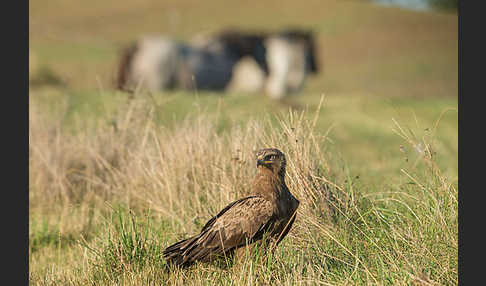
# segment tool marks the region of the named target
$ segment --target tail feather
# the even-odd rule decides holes
[[[180,241],[168,247],[163,251],[163,255],[166,260],[169,264],[173,264],[178,265],[184,267],[190,266],[193,262],[190,258],[190,254],[193,249],[197,246],[196,242],[200,235],[199,235]]]
[[[203,231],[203,232],[195,236],[178,242],[166,248],[163,253],[164,257],[169,264],[173,264],[184,267],[190,266],[196,261],[207,261],[223,253],[223,251],[219,245],[215,246],[212,242],[215,237],[216,232]]]

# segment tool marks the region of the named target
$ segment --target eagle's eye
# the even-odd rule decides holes
[[[269,155],[265,156],[265,160],[268,161],[274,161],[276,159],[276,155],[272,154],[274,155]]]

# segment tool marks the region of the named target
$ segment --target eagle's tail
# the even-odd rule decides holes
[[[214,247],[214,240],[217,239],[217,231],[211,231],[203,230],[201,233],[195,236],[178,242],[168,247],[163,251],[163,255],[168,264],[174,264],[183,267],[191,266],[195,261],[208,261],[223,254],[224,249],[221,245],[217,244]],[[213,245],[212,247],[208,245]]]
[[[191,265],[194,263],[194,259],[191,259],[191,254],[192,250],[198,246],[197,240],[200,238],[200,234],[195,236],[178,242],[168,247],[163,251],[163,255],[165,259],[168,264],[174,264],[182,267],[186,267]]]

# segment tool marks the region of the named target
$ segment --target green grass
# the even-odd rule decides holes
[[[92,1],[75,3],[53,0],[47,3],[36,1],[29,4],[30,27],[29,160],[29,278],[31,285],[411,285],[456,285],[458,281],[457,252],[458,137],[457,96],[457,14],[448,12],[424,13],[371,5],[368,1],[309,1],[307,6],[294,1],[236,2],[230,6],[216,0],[202,5],[193,1]],[[312,28],[317,32],[323,73],[309,79],[302,93],[278,103],[260,94],[250,94],[176,91],[133,95],[113,90],[112,85],[118,49],[141,34],[153,32],[169,33],[179,39],[188,39],[200,31],[210,32],[226,26],[277,29],[294,24]],[[294,227],[272,256],[262,258],[258,254],[240,261],[223,261],[197,265],[184,271],[168,268],[161,256],[162,249],[180,239],[197,233],[208,219],[230,202],[247,194],[254,171],[253,149],[272,145],[285,152],[289,161],[287,181],[292,191],[301,202]]]
[[[345,96],[335,95],[324,96],[322,111],[316,122],[316,130],[322,133],[330,133],[326,147],[336,153],[335,159],[345,160],[354,173],[371,173],[376,180],[381,180],[396,172],[400,168],[412,164],[415,156],[414,150],[409,148],[402,149],[403,140],[392,131],[396,127],[394,121],[398,122],[411,131],[415,137],[432,136],[438,139],[436,152],[440,152],[438,163],[448,175],[457,174],[457,98],[404,98],[398,97],[384,98],[379,96],[355,94],[349,94]],[[312,118],[312,113],[317,109],[321,96],[304,95],[291,98],[284,103],[277,103],[260,95],[225,95],[214,93],[198,93],[176,92],[166,94],[160,93],[152,95],[142,94],[137,95],[140,101],[148,103],[154,114],[154,120],[160,125],[176,128],[181,121],[187,118],[194,118],[202,114],[214,121],[220,131],[227,130],[236,124],[244,126],[249,118],[262,119],[271,114],[278,115],[291,109],[301,112],[307,112],[307,118]],[[82,118],[89,116],[112,122],[119,112],[121,106],[134,99],[127,94],[112,91],[72,92],[72,94],[53,94],[51,90],[44,90],[35,95],[47,102],[49,106],[61,98],[65,98],[67,107],[64,116],[68,124],[82,124]]]
[[[456,158],[437,148],[445,140],[437,137],[446,118],[445,113],[434,130],[438,117],[429,120],[414,108],[416,118],[398,117],[376,134],[365,128],[366,116],[350,109],[347,123],[335,126],[333,130],[342,130],[354,125],[346,135],[364,139],[357,144],[342,144],[322,119],[330,115],[339,123],[341,112],[331,113],[327,105],[308,111],[295,111],[261,115],[241,123],[233,122],[221,125],[222,116],[215,112],[188,110],[180,120],[168,121],[157,115],[155,99],[140,95],[137,99],[121,100],[121,94],[113,94],[107,97],[118,112],[98,112],[89,105],[96,101],[87,101],[82,104],[64,104],[64,118],[36,112],[43,99],[31,97],[31,183],[37,187],[31,189],[31,240],[30,249],[32,273],[30,282],[42,284],[42,277],[72,284],[150,284],[168,281],[175,284],[248,283],[276,283],[291,285],[305,281],[314,284],[319,281],[334,284],[410,284],[421,280],[448,285],[457,283],[457,165]],[[178,239],[196,233],[210,217],[232,200],[245,194],[253,173],[251,151],[254,146],[277,146],[289,155],[289,185],[303,204],[293,233],[286,238],[272,260],[257,264],[258,257],[251,257],[228,268],[224,263],[202,264],[184,272],[167,268],[160,256],[161,250]],[[401,119],[407,119],[416,124],[423,121],[430,131],[402,124]],[[220,100],[209,95],[200,103],[204,110]],[[42,131],[57,121],[63,121],[61,129],[50,134]],[[377,146],[366,152],[359,148],[365,141],[377,142]],[[385,145],[394,145],[397,149],[398,159],[392,152],[384,153]],[[414,107],[398,100],[394,111]],[[73,205],[83,209],[76,214],[68,215]],[[52,162],[49,171],[42,167],[44,159]],[[345,158],[346,152],[359,156],[354,160]],[[174,102],[160,103],[161,112]],[[43,225],[37,222],[36,216],[45,217]],[[105,202],[122,206],[118,209],[107,206]],[[88,220],[87,211],[97,213]],[[240,158],[238,164],[232,163],[235,155]],[[423,153],[414,151],[420,143]],[[238,114],[227,110],[229,114],[238,119]],[[65,97],[61,101],[71,102],[71,98]],[[47,228],[48,223],[55,223],[55,227]],[[49,259],[45,252],[55,255]]]

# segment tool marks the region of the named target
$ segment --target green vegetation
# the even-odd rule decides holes
[[[29,171],[29,279],[32,285],[401,285],[454,285],[458,284],[457,251],[458,147],[457,88],[457,15],[443,12],[426,13],[384,8],[362,1],[310,1],[305,7],[294,1],[271,1],[263,7],[236,2],[230,7],[221,1],[207,2],[204,7],[190,1],[107,1],[69,2],[53,0],[48,4],[33,1],[29,7],[30,20]],[[274,29],[297,23],[313,27],[318,34],[325,73],[309,79],[302,94],[278,103],[260,94],[231,94],[183,91],[129,94],[113,90],[111,86],[118,47],[143,32],[160,31],[185,39],[202,30],[211,31],[225,25]],[[207,220],[230,202],[247,194],[256,169],[252,151],[263,146],[278,147],[289,159],[287,183],[301,203],[293,229],[272,256],[197,265],[185,271],[169,268],[161,256],[162,249],[179,239],[198,232]]]
[[[399,121],[388,131],[398,142],[389,141],[399,150],[407,150],[396,159],[377,150],[368,153],[381,155],[382,159],[368,160],[354,167],[334,151],[347,146],[330,146],[337,143],[332,130],[328,133],[316,131],[329,106],[313,112],[287,111],[221,127],[221,120],[217,113],[200,112],[167,126],[156,114],[153,101],[141,96],[118,105],[118,112],[109,120],[102,120],[96,116],[87,116],[80,120],[79,113],[68,114],[69,104],[63,104],[65,110],[56,115],[39,113],[37,99],[31,98],[30,206],[31,218],[30,251],[31,281],[42,284],[42,279],[50,279],[45,283],[100,284],[151,284],[166,281],[177,284],[222,283],[278,283],[290,285],[304,281],[315,284],[322,280],[332,284],[408,284],[414,281],[435,281],[441,284],[455,284],[457,280],[457,177],[456,157],[445,155],[448,149],[440,149],[436,135],[447,118],[445,114],[435,130],[432,120],[430,134],[418,135]],[[303,203],[294,228],[270,262],[259,263],[252,257],[231,268],[218,264],[200,265],[186,272],[170,271],[160,256],[162,249],[183,236],[197,232],[207,220],[226,204],[248,192],[250,180],[254,174],[252,152],[257,146],[277,146],[289,156],[288,184]],[[380,140],[379,134],[368,140]],[[453,176],[446,175],[442,170],[448,170]],[[350,130],[350,134],[365,134]],[[43,223],[38,222],[38,216],[43,218]],[[121,205],[114,209],[111,204]]]
[[[428,0],[429,3],[434,7],[441,9],[457,10],[458,6],[458,0]]]

